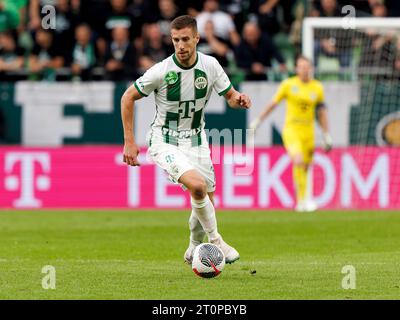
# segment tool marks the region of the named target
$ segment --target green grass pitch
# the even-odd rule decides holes
[[[400,212],[356,212],[352,211],[334,212],[325,211],[309,214],[301,214],[284,211],[218,211],[219,229],[226,241],[236,247],[242,258],[232,265],[227,265],[219,277],[212,279],[203,279],[196,276],[189,267],[183,263],[183,254],[187,246],[188,234],[187,219],[190,212],[180,211],[1,211],[0,216],[0,299],[400,299]],[[42,289],[42,268],[45,264],[56,268],[56,288],[47,290]],[[356,273],[356,289],[342,289],[342,268],[347,265],[355,266]]]

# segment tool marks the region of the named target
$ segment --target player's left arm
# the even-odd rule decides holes
[[[317,82],[318,97],[316,109],[317,116],[317,120],[322,130],[323,134],[323,138],[324,148],[326,152],[329,152],[332,148],[333,141],[329,133],[328,118],[328,113],[327,108],[325,102],[325,98],[323,85],[319,82]]]
[[[210,63],[212,64],[214,73],[214,79],[213,85],[214,89],[219,95],[224,97],[231,108],[238,109],[248,109],[251,105],[251,101],[248,95],[241,93],[234,89],[227,75],[222,67],[215,58],[211,58]]]
[[[317,113],[317,120],[322,130],[323,134],[323,136],[324,148],[326,152],[330,151],[332,148],[333,141],[329,133],[328,118],[328,114],[326,105],[323,103],[319,103],[321,104],[318,104],[316,109]]]
[[[247,109],[251,107],[251,100],[249,96],[243,93],[241,93],[236,90],[232,87],[225,93],[224,97],[231,108],[238,109]]]

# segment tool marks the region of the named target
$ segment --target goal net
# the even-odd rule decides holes
[[[337,207],[400,209],[400,19],[384,18],[354,18],[350,21],[345,18],[306,18],[303,23],[303,32],[302,36],[303,54],[313,60],[315,77],[324,83],[335,82],[347,85],[341,91],[337,91],[334,99],[326,101],[330,118],[330,130],[334,136],[336,151],[330,156],[334,166],[340,167],[340,173],[335,182],[337,196],[335,200]],[[318,173],[318,163],[314,162],[313,177],[313,194],[317,200],[322,190],[326,190],[327,176]]]

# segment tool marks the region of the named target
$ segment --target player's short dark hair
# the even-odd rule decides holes
[[[189,27],[193,29],[193,31],[197,33],[197,22],[195,18],[189,15],[183,15],[174,19],[171,23],[171,30],[174,29],[179,30],[184,28]]]

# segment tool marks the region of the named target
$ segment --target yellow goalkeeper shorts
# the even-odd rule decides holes
[[[294,157],[296,155],[301,154],[303,158],[304,164],[310,164],[312,160],[315,146],[315,142],[314,133],[308,130],[302,130],[300,129],[285,129],[282,134],[283,142],[285,147],[290,157]]]

